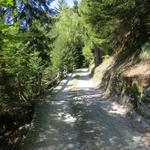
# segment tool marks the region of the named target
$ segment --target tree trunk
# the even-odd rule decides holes
[[[100,50],[98,48],[94,48],[93,50],[94,56],[94,61],[95,67],[99,66],[102,61],[101,58],[100,54]]]

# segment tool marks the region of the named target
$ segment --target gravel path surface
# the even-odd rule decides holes
[[[144,146],[141,135],[137,132],[133,128],[128,120],[125,116],[125,111],[123,107],[117,105],[111,101],[106,98],[89,78],[87,69],[80,69],[66,79],[61,82],[57,89],[58,93],[52,97],[48,97],[46,101],[42,102],[36,107],[36,111],[31,130],[27,136],[23,150],[146,150],[150,149],[150,147]]]

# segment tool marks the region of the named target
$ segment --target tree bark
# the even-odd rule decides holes
[[[99,66],[101,64],[102,60],[101,59],[100,50],[98,48],[94,48],[93,50],[94,56],[94,61],[95,67]]]

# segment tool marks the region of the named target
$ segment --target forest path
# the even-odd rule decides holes
[[[67,79],[63,80],[57,88],[58,93],[50,98],[48,97],[46,101],[42,102],[36,107],[36,111],[35,116],[31,130],[28,135],[23,149],[26,150],[147,150],[148,148],[144,147],[140,134],[135,131],[132,127],[130,123],[124,114],[124,109],[120,107],[116,109],[112,101],[110,101],[106,98],[89,78],[89,74],[87,69],[81,69],[70,75]]]

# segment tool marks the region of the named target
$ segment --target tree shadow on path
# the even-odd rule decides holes
[[[93,88],[87,86],[89,81],[88,76],[85,71],[81,76],[79,80],[82,80],[87,83],[86,87],[78,88],[73,91],[69,90],[61,90],[58,97],[57,96],[52,99],[42,102],[37,106],[35,115],[32,127],[28,135],[23,149],[28,150],[146,150],[142,143],[138,134],[131,126],[127,119],[123,115],[119,114],[113,109],[112,104],[100,91],[99,89]],[[63,89],[67,89],[67,86],[70,86],[69,81]]]

